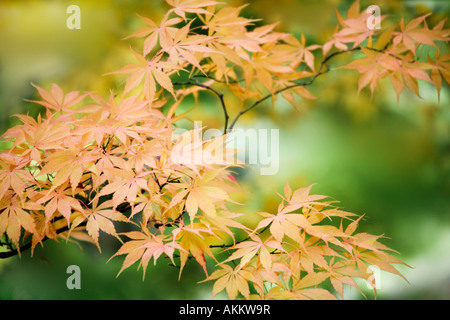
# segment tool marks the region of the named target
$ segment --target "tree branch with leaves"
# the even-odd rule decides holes
[[[359,288],[355,279],[371,279],[370,266],[402,276],[393,265],[406,263],[395,257],[394,251],[380,242],[383,237],[356,231],[362,216],[341,210],[324,196],[311,193],[311,186],[292,189],[289,183],[284,186],[277,212],[257,212],[259,219],[256,226],[245,225],[239,220],[242,214],[230,210],[234,193],[242,191],[232,169],[244,165],[236,161],[236,151],[227,147],[227,135],[242,117],[269,99],[275,104],[280,95],[296,107],[299,99],[317,99],[308,89],[322,75],[343,68],[352,69],[359,73],[358,92],[368,86],[373,94],[380,80],[389,78],[398,97],[406,87],[419,96],[418,81],[427,81],[435,86],[439,95],[443,79],[449,81],[449,54],[443,54],[450,34],[443,21],[430,29],[424,16],[406,22],[402,20],[387,30],[369,29],[366,24],[369,15],[360,9],[358,0],[349,8],[345,19],[338,13],[338,25],[332,37],[324,44],[306,45],[306,38],[276,31],[276,24],[254,27],[255,20],[241,16],[242,7],[234,8],[212,0],[166,0],[171,7],[158,24],[146,17],[140,17],[145,25],[126,38],[143,38],[141,51],[132,50],[137,62],[109,74],[127,75],[125,87],[118,92],[112,89],[107,98],[92,92],[65,92],[55,83],[48,91],[34,84],[42,99],[33,101],[45,107],[46,112],[35,119],[27,115],[16,115],[23,122],[7,130],[2,136],[11,146],[0,153],[0,214],[1,258],[7,258],[52,240],[91,241],[101,252],[100,231],[115,237],[123,244],[112,258],[125,255],[120,273],[137,263],[144,273],[150,261],[166,257],[182,272],[188,260],[195,260],[205,271],[205,281],[214,281],[213,296],[225,290],[229,298],[298,299],[333,299],[343,296],[344,284]],[[180,135],[175,133],[177,122],[187,116],[178,109],[188,96],[196,97],[206,90],[218,99],[224,119],[223,136],[203,141],[197,127]],[[240,110],[234,116],[224,100],[228,94],[241,100]],[[348,56],[350,63],[338,67],[331,66],[331,60],[340,55]],[[420,56],[418,47],[435,47],[434,58]],[[117,223],[128,224],[130,232],[117,233]],[[322,285],[330,281],[336,295]],[[228,257],[219,261],[222,251],[228,252]]]

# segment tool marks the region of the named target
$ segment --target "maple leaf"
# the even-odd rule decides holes
[[[318,272],[316,273],[310,273],[305,276],[294,283],[291,289],[294,295],[292,295],[298,299],[305,300],[336,300],[337,298],[327,290],[320,288],[315,287],[320,284],[326,280],[330,276],[324,272]]]
[[[146,141],[138,144],[134,144],[127,146],[121,146],[115,149],[116,152],[120,152],[123,151],[123,154],[127,154],[128,160],[132,163],[132,167],[136,169],[137,172],[143,171],[146,167],[153,168],[157,168],[157,157],[161,156],[165,149],[164,149],[159,140],[155,139],[154,140]]]
[[[144,271],[144,277],[145,275],[145,270],[150,259],[153,257],[155,266],[157,260],[163,253],[167,255],[171,260],[173,265],[176,265],[173,259],[174,251],[177,249],[181,251],[185,250],[177,243],[173,241],[163,242],[169,238],[163,235],[158,235],[156,236],[152,235],[152,241],[148,241],[148,242],[142,245],[142,247],[148,249],[144,253],[141,259],[141,263],[143,267]]]
[[[23,198],[24,194],[25,188],[28,184],[32,184],[35,180],[28,168],[23,168],[29,164],[28,159],[15,156],[11,155],[13,157],[7,157],[10,159],[4,159],[7,158],[3,155],[2,159],[0,159],[0,198],[2,198],[6,191],[11,188],[19,197]],[[8,160],[10,161],[2,161],[4,160]]]
[[[1,198],[0,205],[0,235],[6,234],[16,247],[20,255],[20,248],[19,244],[22,228],[31,233],[35,233],[35,227],[34,220],[27,210],[39,210],[43,208],[35,204],[24,202],[16,195],[9,193],[7,195]]]
[[[234,228],[240,230],[249,231],[249,228],[243,224],[235,220],[237,218],[243,216],[243,214],[233,213],[226,210],[221,209],[216,212],[216,215],[203,216],[199,217],[199,221],[212,229],[216,229],[218,234],[221,231],[225,232],[225,234],[229,235],[231,239],[235,242],[235,233],[229,228]]]
[[[312,226],[303,215],[299,214],[286,214],[278,212],[277,214],[273,214],[264,212],[257,212],[257,214],[262,216],[266,219],[260,221],[255,229],[256,230],[263,228],[270,225],[269,229],[274,238],[279,242],[283,241],[284,236],[287,236],[296,241],[300,243],[301,242],[300,233],[300,228],[308,228]]]
[[[360,59],[355,60],[344,66],[338,67],[341,68],[354,69],[362,74],[358,82],[358,93],[365,87],[369,85],[372,95],[379,81],[389,75],[389,71],[396,71],[402,73],[401,65],[397,57],[385,52],[378,52],[362,47],[365,57]]]
[[[187,25],[176,31],[173,37],[167,34],[166,37],[160,39],[160,43],[162,50],[168,54],[170,62],[176,65],[182,65],[186,62],[197,68],[203,72],[202,68],[200,65],[200,60],[204,57],[197,58],[196,53],[209,53],[211,52],[220,53],[207,46],[207,43],[214,38],[204,35],[189,35],[190,30],[191,20]]]
[[[394,257],[386,252],[379,251],[375,251],[363,249],[359,249],[354,252],[353,258],[361,272],[366,274],[365,278],[367,279],[373,275],[373,272],[369,271],[369,266],[373,266],[377,267],[381,270],[397,275],[402,278],[407,282],[408,282],[405,276],[400,273],[392,264],[397,264],[404,265],[410,268],[412,267],[399,259]]]
[[[322,46],[323,55],[326,56],[327,54],[333,46],[341,50],[346,51],[348,50],[347,43],[356,42],[361,42],[365,39],[361,39],[368,33],[367,25],[365,28],[361,23],[365,16],[367,22],[367,17],[365,11],[360,13],[360,7],[359,0],[357,0],[349,7],[345,21],[337,9],[335,10],[336,12],[337,19],[344,31],[339,35],[339,26],[336,26],[332,38],[328,41]],[[359,39],[358,34],[361,34]]]
[[[393,32],[394,37],[392,42],[394,47],[401,43],[410,51],[415,54],[417,46],[421,44],[429,45],[436,47],[434,41],[448,41],[450,38],[448,37],[450,33],[449,30],[443,30],[444,20],[437,24],[431,31],[426,24],[426,18],[431,14],[427,14],[420,17],[414,19],[409,22],[406,26],[403,17],[399,23],[400,27],[400,32]],[[424,26],[421,28],[417,27],[424,22]]]
[[[207,15],[204,20],[205,25],[208,29],[208,35],[218,37],[217,41],[224,41],[226,37],[232,34],[237,33],[254,22],[259,21],[256,19],[250,19],[240,16],[241,10],[247,6],[245,5],[238,7],[223,7],[213,15]]]
[[[198,209],[202,210],[206,215],[215,215],[216,213],[215,202],[221,200],[225,200],[229,199],[228,195],[224,191],[219,188],[209,186],[205,185],[197,185],[189,189],[188,195],[186,199],[186,208],[192,220],[193,220],[197,213]]]
[[[331,71],[327,63],[336,55],[361,49],[363,57],[342,67],[359,71],[358,93],[367,86],[373,91],[382,78],[389,77],[398,96],[405,86],[418,95],[418,80],[432,82],[440,93],[443,76],[448,83],[448,56],[437,51],[434,61],[423,62],[414,53],[419,45],[436,46],[435,41],[448,41],[449,31],[444,29],[444,19],[431,29],[426,25],[426,15],[413,20],[406,25],[403,21],[378,35],[373,47],[375,31],[367,28],[367,13],[360,11],[359,0],[350,5],[345,20],[337,11],[338,25],[331,40],[322,45],[307,45],[303,33],[298,39],[292,35],[276,31],[277,23],[265,25],[240,15],[244,7],[219,7],[216,0],[165,0],[172,7],[158,24],[149,18],[139,17],[146,24],[126,38],[143,38],[143,52],[132,51],[137,61],[111,73],[128,75],[122,92],[110,90],[109,99],[93,93],[65,92],[54,83],[49,92],[33,84],[43,101],[33,101],[45,107],[47,119],[22,115],[16,116],[23,122],[1,135],[13,146],[0,155],[0,236],[4,236],[11,248],[32,248],[47,239],[92,242],[101,252],[100,231],[116,237],[123,245],[112,257],[126,255],[119,274],[138,261],[145,273],[151,258],[155,263],[163,254],[175,265],[175,251],[179,252],[180,276],[189,258],[195,259],[205,272],[206,281],[214,280],[213,297],[225,289],[229,298],[308,299],[337,299],[325,286],[335,290],[343,299],[344,284],[358,288],[353,278],[369,279],[368,265],[374,265],[385,271],[400,275],[394,264],[403,262],[387,253],[396,252],[379,241],[382,237],[356,231],[360,216],[334,208],[334,202],[321,195],[311,194],[311,186],[294,190],[286,182],[276,213],[258,212],[262,219],[252,229],[239,219],[245,215],[229,210],[228,203],[238,204],[230,196],[238,187],[238,181],[229,168],[243,165],[234,157],[238,151],[227,147],[227,134],[208,140],[201,140],[199,127],[176,136],[177,120],[188,118],[186,112],[180,108],[189,94],[198,102],[199,90],[208,90],[221,99],[227,129],[229,116],[223,93],[214,86],[220,85],[241,100],[242,108],[246,100],[255,99],[255,103],[241,110],[231,124],[230,130],[240,116],[270,97],[273,103],[281,96],[295,106],[295,95],[310,99],[316,98],[305,87],[312,84],[317,77]],[[179,76],[180,71],[190,73],[188,83],[175,82],[184,88],[175,90],[171,77]],[[118,221],[134,225],[139,230],[119,234],[116,228]],[[224,248],[230,255],[222,261],[217,261],[213,248]],[[324,56],[316,72],[313,51],[320,48]],[[218,269],[208,276],[207,256],[218,264]],[[235,229],[249,236],[237,242]],[[95,102],[78,107],[87,95]],[[332,225],[336,218],[342,220],[339,228]],[[333,46],[342,51],[327,55]],[[343,223],[346,219],[352,221],[344,230]],[[140,225],[131,220],[140,216]],[[310,77],[304,84],[296,81]],[[203,82],[197,81],[201,77],[208,78]],[[24,243],[31,234],[31,242]]]
[[[23,158],[30,154],[30,160],[34,160],[40,162],[42,156],[41,151],[56,149],[64,149],[62,141],[70,135],[70,127],[64,122],[55,122],[52,117],[48,119],[41,119],[40,113],[36,119],[26,115],[16,115],[23,123],[22,125],[18,125],[7,130],[1,137],[5,139],[14,139],[14,143],[13,147],[19,146],[23,151],[21,155]]]
[[[174,63],[161,60],[162,56],[161,54],[153,56],[151,60],[148,60],[143,56],[131,49],[139,62],[139,64],[131,64],[123,67],[116,71],[106,74],[130,74],[127,80],[123,95],[138,87],[143,80],[143,93],[146,99],[152,101],[155,97],[157,88],[156,83],[168,91],[173,95],[175,95],[172,83],[168,74],[173,71],[181,69]]]
[[[126,124],[133,124],[152,115],[148,108],[151,101],[144,100],[140,100],[136,94],[127,98],[123,98],[116,102],[114,91],[111,91],[108,101],[100,97],[96,97],[97,102],[103,106],[105,110],[109,112],[110,123],[120,122]]]
[[[355,263],[352,259],[335,259],[335,257],[332,257],[329,263],[326,267],[322,269],[324,274],[327,274],[333,287],[343,300],[344,295],[343,284],[356,288],[363,296],[365,296],[363,292],[357,283],[353,278],[364,278],[364,273],[357,269]]]
[[[162,254],[166,254],[171,260],[174,265],[175,265],[173,258],[174,252],[176,249],[183,251],[184,249],[165,235],[156,235],[152,234],[145,228],[141,231],[133,231],[124,233],[122,234],[133,240],[124,243],[119,249],[108,261],[119,255],[127,254],[120,271],[117,275],[118,276],[126,269],[135,263],[140,259],[139,267],[143,266],[143,276],[145,279],[145,273],[149,260],[153,257],[155,265],[157,260]]]
[[[286,206],[284,206],[280,213],[286,213],[295,211],[303,207],[310,207],[314,204],[320,204],[319,200],[326,198],[326,196],[322,195],[316,195],[310,194],[311,189],[313,185],[307,186],[309,187],[300,188],[294,191],[289,192],[290,187],[288,182],[283,190],[288,193],[284,195],[287,196],[285,200],[288,202]]]
[[[300,279],[294,281],[289,289],[279,285],[272,286],[265,296],[266,299],[298,300],[337,300],[336,296],[331,293],[327,290],[322,288],[317,288],[317,286],[327,279],[328,275],[323,272],[315,272],[306,275]]]
[[[76,112],[72,108],[81,102],[88,94],[86,93],[80,95],[79,91],[73,91],[68,93],[64,96],[63,90],[57,84],[53,83],[50,92],[45,90],[34,84],[32,84],[38,91],[40,95],[44,101],[32,100],[28,101],[33,102],[39,104],[47,108],[47,114],[49,115],[50,110],[59,111],[59,112],[63,111],[68,112],[73,114]]]
[[[111,204],[110,201],[106,201],[98,205],[98,199],[94,199],[92,202],[91,208],[84,210],[83,212],[87,218],[86,230],[93,240],[100,252],[101,252],[101,248],[98,241],[99,237],[99,231],[101,230],[115,237],[122,242],[122,241],[117,233],[114,225],[111,220],[118,221],[127,222],[128,218],[121,213],[111,208]],[[83,217],[80,221],[85,219]],[[76,224],[73,226],[76,227]]]
[[[253,55],[250,64],[258,80],[271,92],[273,92],[273,79],[276,74],[289,74],[295,72],[294,68],[290,64],[290,57],[282,53],[278,52],[273,53],[270,49],[263,46],[262,48],[267,51],[262,52],[258,52]],[[246,83],[248,87],[252,81],[253,76],[248,74],[244,77],[246,77]]]
[[[266,219],[261,220],[256,227],[255,231],[270,225],[269,229],[276,240],[280,242],[282,241],[285,235],[299,243],[302,243],[300,232],[300,229],[304,229],[307,232],[313,235],[320,235],[321,231],[319,226],[313,227],[312,223],[302,214],[291,213],[303,207],[308,208],[318,200],[325,198],[323,195],[309,195],[312,186],[298,189],[293,192],[287,183],[284,189],[288,202],[285,206],[283,202],[279,205],[277,214],[273,214],[265,212],[257,212],[257,214],[262,216]],[[321,230],[325,232],[333,230]]]
[[[272,265],[272,259],[270,251],[276,249],[282,252],[286,251],[281,247],[281,245],[278,241],[274,241],[272,237],[267,238],[264,242],[261,239],[261,238],[251,233],[249,236],[251,240],[244,241],[235,245],[230,249],[237,249],[223,262],[225,263],[232,260],[241,259],[238,267],[241,268],[251,261],[257,254],[257,262],[262,265],[264,269],[270,270]]]
[[[252,273],[244,268],[237,267],[234,269],[230,266],[226,264],[220,264],[220,269],[216,270],[208,277],[201,282],[216,280],[213,287],[212,296],[213,297],[223,290],[225,289],[230,300],[231,299],[235,299],[240,292],[244,297],[248,299],[250,294],[250,290],[249,286],[248,281],[253,279]]]
[[[167,3],[173,7],[169,12],[173,12],[181,17],[186,21],[186,13],[207,14],[212,14],[207,10],[203,8],[205,8],[219,4],[219,2],[212,0],[166,0]]]
[[[306,46],[306,39],[303,33],[302,34],[300,40],[292,35],[286,35],[282,40],[287,44],[281,44],[276,47],[275,50],[279,50],[287,55],[293,56],[292,66],[295,70],[303,61],[313,71],[315,71],[314,59],[315,61],[314,55],[311,51],[321,48],[319,45],[312,45]]]
[[[172,38],[178,29],[175,27],[170,27],[177,24],[182,21],[179,17],[169,19],[170,13],[169,11],[163,18],[161,22],[158,25],[149,18],[138,15],[147,25],[138,29],[132,34],[123,39],[128,39],[134,37],[146,37],[145,42],[144,40],[143,56],[148,55],[154,48],[158,42],[158,39],[165,37],[169,34]]]
[[[89,152],[86,150],[80,150],[75,146],[70,146],[69,149],[61,150],[55,152],[49,155],[45,160],[45,165],[43,165],[42,169],[39,173],[39,176],[43,176],[56,173],[53,177],[49,193],[54,190],[67,181],[70,180],[70,184],[72,188],[72,193],[77,188],[85,172],[91,172],[95,173],[95,167],[94,162],[101,157],[99,154],[94,152]]]
[[[210,229],[201,224],[195,223],[188,226],[182,226],[173,230],[172,233],[173,237],[179,244],[184,250],[180,251],[180,269],[179,278],[187,261],[188,256],[189,252],[202,267],[206,275],[208,275],[207,269],[206,265],[205,254],[214,259],[215,261],[215,257],[208,244],[205,240],[206,237],[211,236],[217,237],[217,235]]]
[[[106,195],[113,194],[112,201],[114,209],[125,200],[132,204],[136,201],[137,195],[140,189],[148,190],[148,185],[146,177],[151,173],[144,170],[137,172],[133,172],[130,162],[126,161],[122,163],[124,166],[120,168],[114,168],[106,169],[110,175],[114,177],[114,180],[109,182],[96,196],[96,198]]]
[[[168,162],[168,166],[175,167],[181,166],[189,168],[199,175],[200,169],[205,168],[210,169],[219,166],[242,166],[241,162],[236,158],[237,150],[227,146],[228,143],[227,138],[230,134],[221,136],[208,140],[204,140],[201,136],[202,128],[197,128],[185,132],[174,141]]]
[[[337,11],[338,20],[342,27],[342,29],[337,32],[333,35],[341,43],[353,43],[352,49],[358,46],[364,41],[371,38],[376,33],[375,29],[369,28],[367,22],[371,14],[365,10],[359,13],[359,1],[355,1],[348,11],[347,15],[347,19],[344,20]],[[380,23],[386,17],[384,16],[380,16],[379,19]]]
[[[61,188],[55,188],[49,192],[45,191],[45,195],[40,198],[35,202],[38,204],[45,204],[45,218],[46,224],[54,217],[55,213],[61,214],[66,220],[69,226],[73,209],[81,213],[85,212],[79,201],[75,198],[73,196],[71,189],[65,188],[68,184],[67,182],[64,184],[62,184]]]
[[[443,77],[448,84],[450,84],[450,53],[445,54],[441,55],[440,50],[437,50],[435,54],[434,60],[433,62],[429,56],[428,59],[428,63],[433,67],[430,76],[433,83],[437,90],[438,96],[438,101],[440,101],[440,93],[442,82]]]

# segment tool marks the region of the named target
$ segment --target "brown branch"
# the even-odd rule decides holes
[[[31,248],[32,247],[32,243],[30,240],[30,242],[22,246],[21,246],[18,251],[17,249],[5,252],[0,252],[0,259],[4,259],[19,255],[19,251],[21,253]],[[56,233],[59,234],[69,230],[70,226],[65,226],[61,228],[56,230]],[[40,240],[40,242],[47,241],[45,240],[51,239],[46,236],[44,238]],[[85,226],[87,222],[83,222],[78,226]]]
[[[342,51],[337,51],[330,54],[325,57],[321,62],[317,73],[313,75],[309,81],[300,83],[295,83],[293,84],[278,90],[265,96],[259,100],[255,101],[254,103],[243,110],[240,111],[234,119],[228,129],[229,130],[233,129],[237,121],[240,117],[260,104],[270,98],[284,91],[297,87],[302,86],[306,86],[310,85],[321,75],[329,72],[330,70],[329,66],[326,64],[329,60],[338,55],[345,53],[349,53],[357,50],[361,50],[360,46],[351,49]],[[387,46],[383,49],[367,48],[367,49],[378,52],[384,52]],[[325,67],[325,71],[322,71],[323,67]]]
[[[4,259],[19,255],[19,251],[21,253],[31,248],[32,247],[32,243],[30,240],[30,242],[23,245],[19,248],[19,250],[16,249],[4,252],[0,252],[0,259]],[[116,210],[122,213],[123,213],[127,211],[132,207],[127,203],[123,203],[118,206],[117,206]],[[69,230],[71,226],[65,226],[56,230],[56,234],[58,235]],[[87,222],[88,221],[84,221],[77,226],[78,227],[86,226]],[[46,236],[44,238],[39,241],[42,242],[51,239]],[[54,218],[55,221],[65,218],[61,216],[59,217]],[[9,243],[7,244],[3,244],[2,242],[2,245],[9,245]]]
[[[233,244],[229,244],[213,245],[208,246],[211,248],[229,248],[243,242],[247,241],[251,239],[251,236],[249,236],[245,238],[236,242]],[[269,228],[271,224],[269,224],[260,231],[255,234],[259,235],[262,234],[264,232]]]
[[[211,87],[200,82],[196,79],[195,78],[195,82],[194,82],[190,80],[186,82],[173,82],[173,85],[178,85],[176,86],[185,85],[192,85],[200,87],[206,89],[216,95],[219,99],[223,110],[224,116],[224,134],[226,133],[228,125],[229,117],[226,105],[224,99],[224,94],[219,92]]]

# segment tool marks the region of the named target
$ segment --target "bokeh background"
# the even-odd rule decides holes
[[[409,284],[398,277],[381,273],[377,299],[450,299],[450,93],[446,84],[442,89],[440,104],[434,87],[420,82],[420,98],[405,90],[398,102],[390,83],[381,83],[372,100],[367,89],[357,94],[357,73],[350,70],[339,70],[318,78],[310,89],[319,99],[312,101],[300,101],[297,111],[280,99],[274,111],[269,103],[242,117],[238,126],[280,129],[280,162],[278,175],[260,176],[256,167],[240,174],[240,182],[251,192],[239,199],[247,204],[241,211],[259,211],[275,209],[279,201],[274,192],[282,190],[287,179],[295,189],[315,183],[313,191],[339,200],[342,209],[366,215],[360,230],[386,236],[385,244],[401,253],[399,257],[414,268],[399,268],[409,280]],[[18,113],[39,114],[39,107],[24,100],[37,98],[31,82],[47,89],[55,81],[65,90],[91,90],[107,96],[110,88],[119,88],[124,85],[120,78],[102,75],[134,60],[128,46],[134,42],[120,40],[142,25],[136,13],[159,20],[167,8],[164,0],[126,0],[70,1],[81,8],[81,30],[69,30],[66,26],[68,1],[0,0],[0,133],[17,122],[11,115]],[[201,269],[192,263],[187,266],[182,277],[178,281],[178,269],[168,266],[165,261],[149,266],[145,280],[133,266],[115,278],[122,262],[120,257],[107,262],[119,244],[114,238],[104,235],[102,255],[93,245],[46,242],[44,248],[37,248],[32,258],[29,251],[18,257],[0,260],[0,299],[210,299],[211,283],[197,283],[205,278]],[[250,4],[243,11],[246,16],[263,19],[266,23],[279,22],[278,30],[306,35],[308,44],[324,43],[336,25],[334,6],[344,13],[352,2],[345,0],[227,0],[234,5]],[[382,14],[390,14],[392,19],[409,18],[431,12],[432,16],[427,20],[430,26],[449,16],[450,1],[433,1],[361,0],[361,8],[374,4],[380,5]],[[219,129],[223,125],[220,107],[205,94],[205,104],[200,104],[192,118]],[[78,265],[81,269],[81,290],[69,290],[66,286],[68,265]],[[350,289],[346,292],[347,299],[360,299],[358,292]],[[345,57],[333,60],[333,67],[345,63]]]

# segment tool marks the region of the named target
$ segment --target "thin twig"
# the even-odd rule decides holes
[[[185,82],[173,82],[173,85],[178,85],[176,86],[183,85],[192,85],[200,87],[206,89],[216,95],[219,99],[223,110],[224,116],[224,123],[225,121],[224,128],[224,134],[226,133],[228,125],[229,117],[226,105],[224,99],[224,94],[219,92],[206,84],[199,82],[196,78],[194,82],[190,80]]]
[[[300,83],[295,83],[271,93],[256,101],[254,103],[243,110],[240,111],[234,119],[228,129],[229,130],[233,129],[233,128],[240,117],[260,104],[270,98],[284,91],[297,87],[302,86],[306,86],[310,85],[321,75],[329,72],[330,70],[329,66],[326,63],[331,59],[336,56],[344,53],[348,53],[353,51],[360,50],[360,47],[356,47],[348,50],[334,52],[326,56],[321,62],[317,73],[313,75],[309,81]],[[379,52],[384,52],[385,48],[381,49],[369,48],[367,49]],[[323,67],[326,67],[325,71],[322,71]]]

